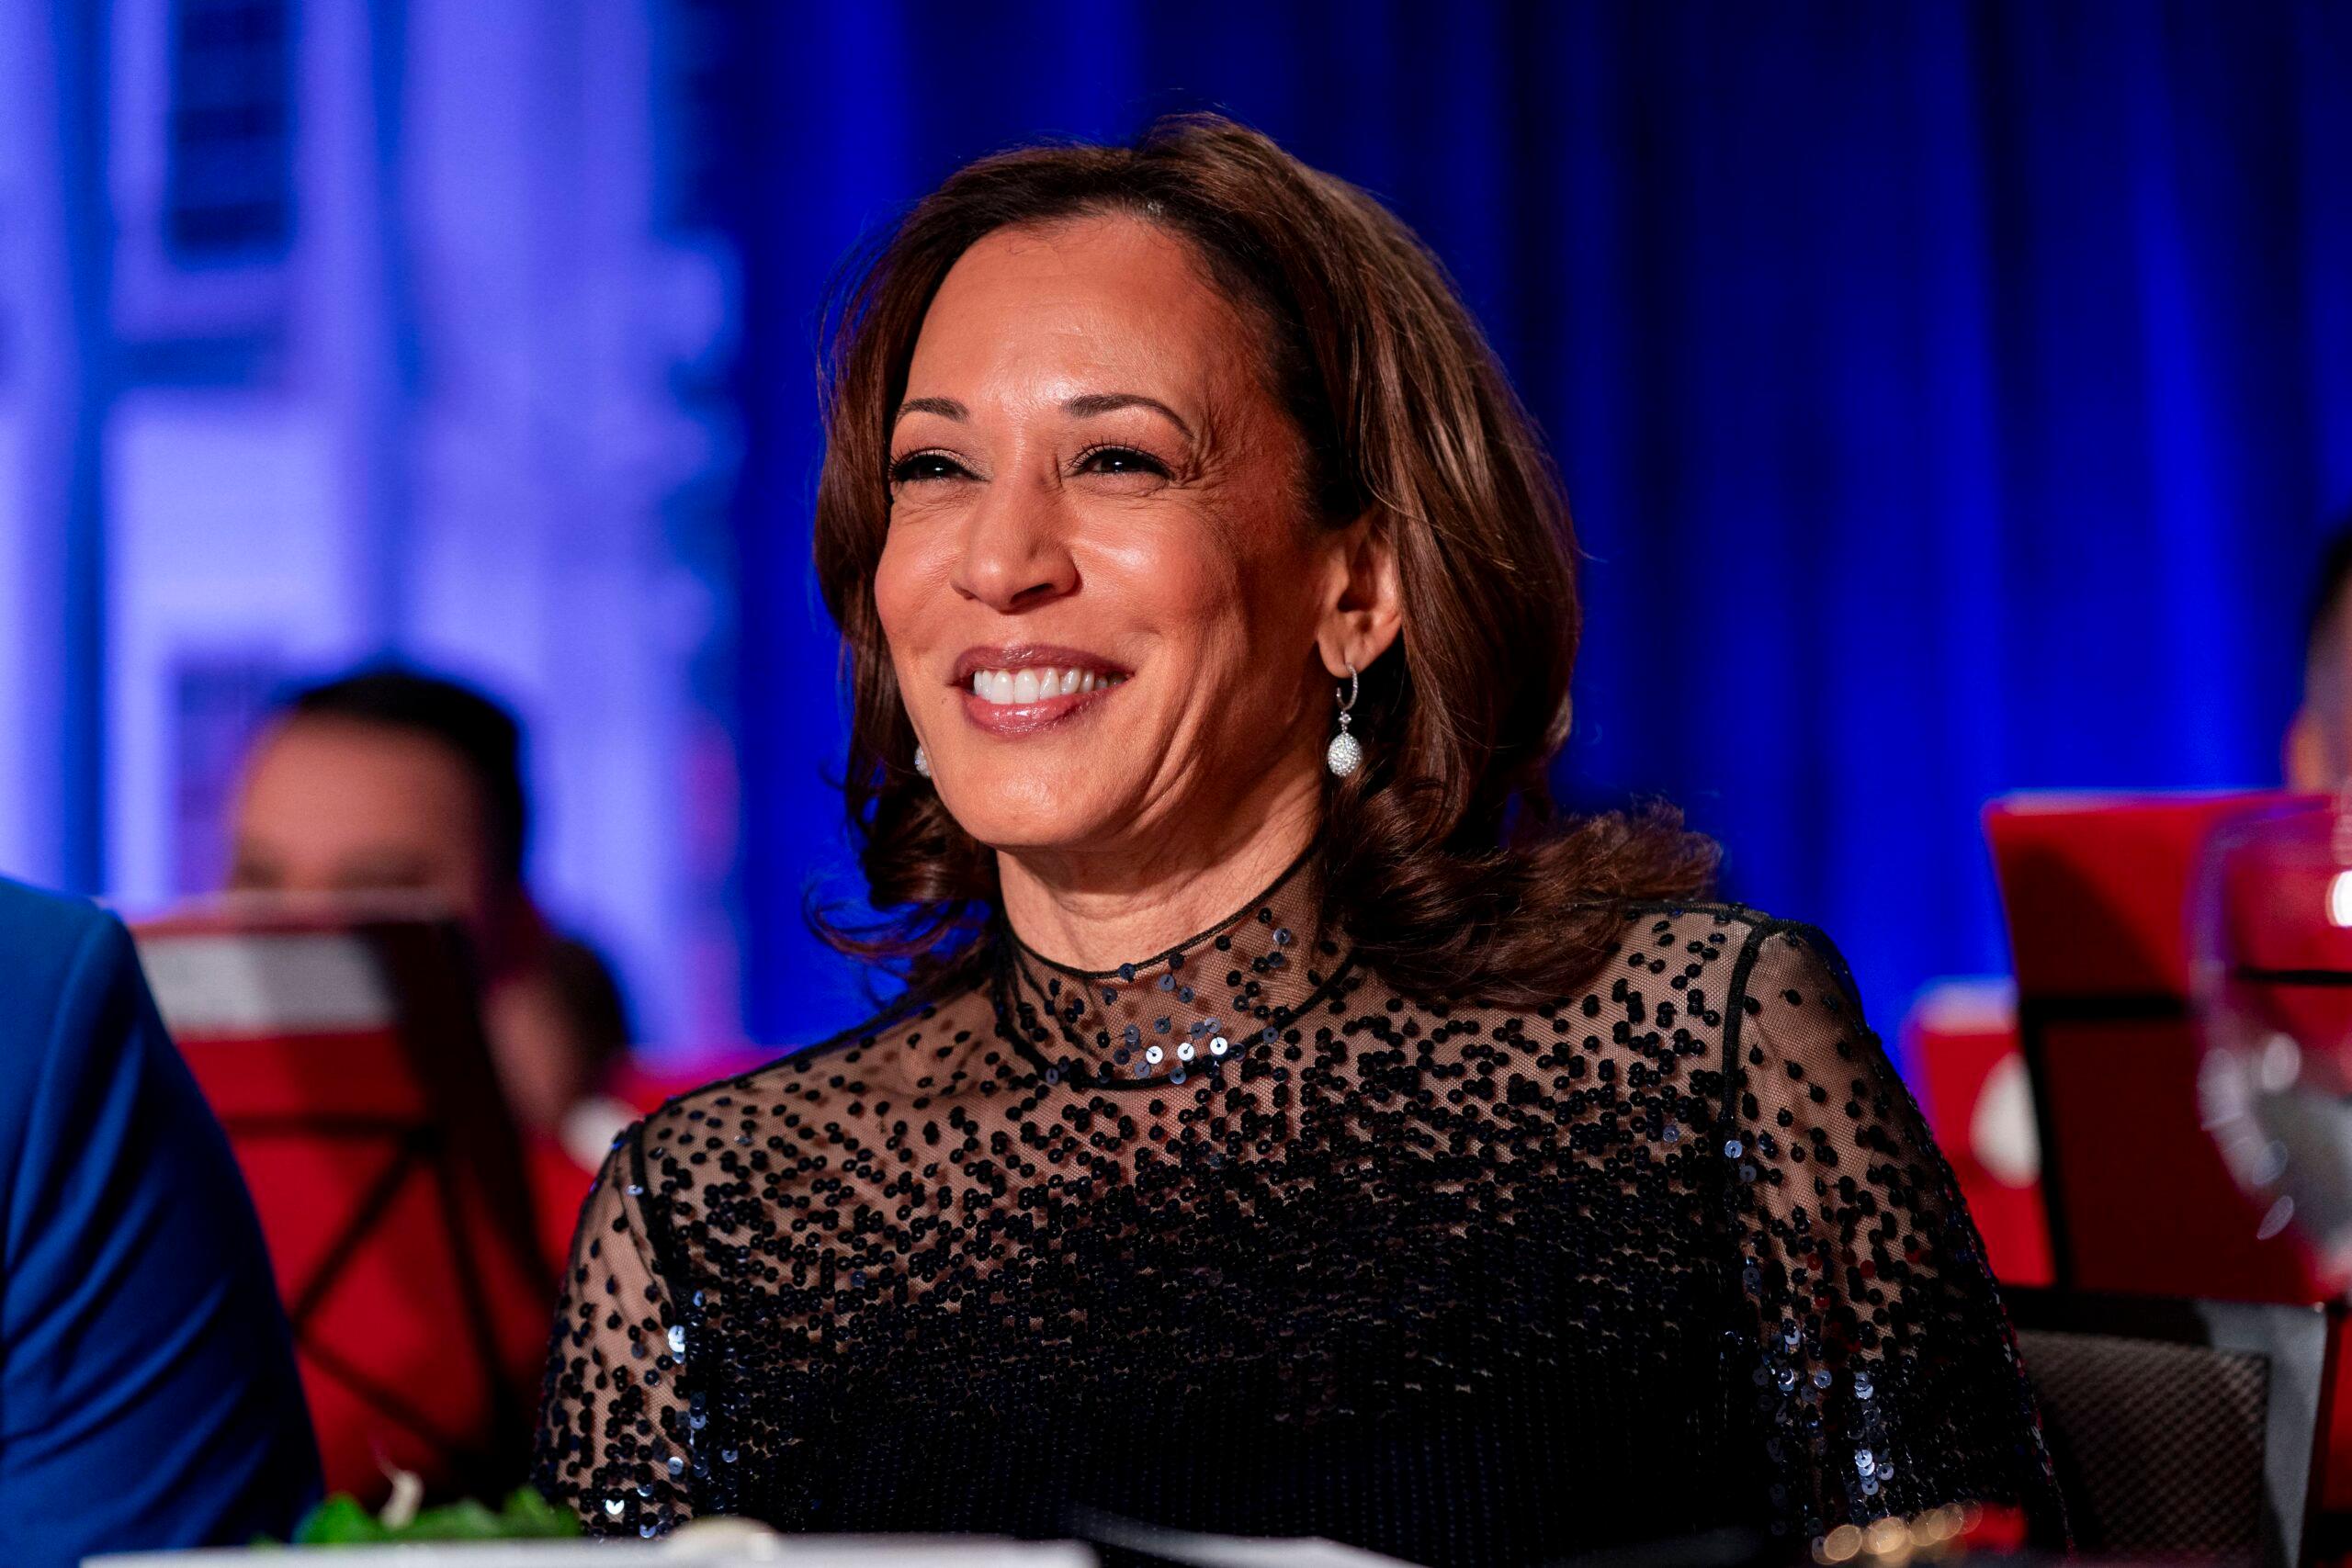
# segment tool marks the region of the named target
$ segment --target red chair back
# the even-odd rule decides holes
[[[551,1319],[554,1284],[537,1250],[520,1144],[496,1086],[457,933],[444,925],[392,920],[338,925],[290,919],[191,916],[138,929],[142,962],[168,1025],[230,1138],[255,1202],[293,1332],[330,1488],[377,1500],[387,1491],[386,1464],[420,1472],[435,1493],[494,1494],[522,1479]]]
[[[1984,817],[2007,912],[2018,983],[2021,1043],[2034,1085],[2055,1280],[2067,1289],[2303,1303],[2325,1293],[2296,1235],[2256,1236],[2260,1214],[2230,1175],[2200,1117],[2197,1090],[2199,1048],[2189,1004],[2188,906],[2201,849],[2216,824],[2278,797],[2242,794],[2138,797],[2015,796],[1991,804]]]
[[[2015,989],[2004,982],[1976,979],[1942,981],[1924,990],[1904,1023],[1904,1051],[1924,1111],[1984,1243],[1987,1260],[2002,1284],[2047,1285],[2052,1274],[2040,1171],[2039,1134],[2018,1037]]]

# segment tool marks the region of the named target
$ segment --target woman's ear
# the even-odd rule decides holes
[[[1359,671],[1367,670],[1388,650],[1401,630],[1403,611],[1401,580],[1393,536],[1371,511],[1339,531],[1333,541],[1339,553],[1331,599],[1325,607],[1317,642],[1328,673],[1344,680],[1351,664]]]

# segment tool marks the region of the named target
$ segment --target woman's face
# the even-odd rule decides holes
[[[1303,505],[1304,439],[1269,390],[1258,325],[1211,285],[1184,243],[1140,219],[1112,215],[992,233],[962,255],[943,282],[921,330],[891,439],[892,512],[875,592],[901,694],[945,806],[981,843],[1015,852],[1125,851],[1175,857],[1233,847],[1273,809],[1314,810],[1334,693],[1317,641],[1346,650],[1343,604],[1362,533],[1313,523]]]

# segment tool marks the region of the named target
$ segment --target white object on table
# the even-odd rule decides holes
[[[798,1537],[739,1540],[679,1538],[653,1543],[545,1542],[424,1543],[304,1549],[227,1549],[100,1555],[85,1559],[84,1568],[259,1568],[305,1556],[326,1568],[1097,1568],[1093,1551],[1077,1543],[1033,1542],[985,1537],[865,1536]]]
[[[1192,1568],[1417,1568],[1413,1563],[1321,1538],[1267,1538],[1227,1536],[1186,1531],[1102,1514],[1091,1514],[1076,1523],[1098,1541],[1148,1553]]]

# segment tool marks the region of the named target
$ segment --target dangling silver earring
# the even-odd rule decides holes
[[[913,765],[916,772],[922,776],[928,779],[932,776],[932,767],[925,749],[922,743],[918,742],[913,758]]]
[[[1344,696],[1340,698],[1338,718],[1339,731],[1328,745],[1326,755],[1327,766],[1333,775],[1344,779],[1357,771],[1363,760],[1363,749],[1360,742],[1350,731],[1351,711],[1355,704],[1360,685],[1360,678],[1355,666],[1350,661],[1350,683]]]

